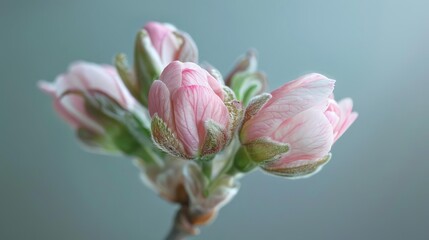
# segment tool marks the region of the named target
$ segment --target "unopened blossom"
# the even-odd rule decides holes
[[[183,173],[184,167],[190,162],[185,160],[176,158],[172,156],[167,155],[164,160],[164,161],[157,164],[151,163],[147,163],[143,161],[136,160],[137,166],[141,168],[142,172],[141,177],[144,183],[154,191],[158,193],[161,197],[171,202],[174,202],[182,204],[188,204],[188,195],[185,190]]]
[[[127,81],[130,88],[134,94],[144,106],[147,106],[149,89],[154,80],[158,79],[161,73],[166,66],[173,61],[192,62],[198,63],[198,50],[196,45],[193,40],[188,34],[177,29],[171,24],[155,22],[149,22],[144,27],[137,35],[134,56],[134,71],[132,80]]]
[[[152,46],[155,51],[156,52],[163,67],[167,65],[171,62],[177,60],[181,61],[198,62],[198,50],[195,43],[191,37],[186,33],[179,30],[174,26],[170,24],[165,23],[153,22],[148,22],[144,27],[144,29],[147,33],[150,39],[150,47]]]
[[[335,81],[319,74],[309,74],[288,83],[277,89],[270,94],[265,94],[253,99],[246,111],[245,120],[240,133],[240,139],[250,157],[268,172],[279,175],[293,177],[305,176],[316,171],[330,159],[330,151],[333,144],[347,129],[357,117],[357,113],[352,112],[352,99],[346,99],[337,103],[332,96]]]
[[[230,140],[239,120],[237,114],[241,113],[241,104],[230,97],[230,93],[226,92],[221,84],[205,70],[193,63],[184,63],[176,61],[168,65],[162,73],[159,80],[156,80],[151,87],[149,94],[149,111],[152,118],[152,132],[153,140],[157,143],[160,148],[176,156],[191,159],[205,156],[216,153],[223,149]]]
[[[105,65],[98,65],[93,63],[83,62],[78,62],[71,65],[66,73],[59,75],[53,83],[43,82],[39,82],[39,87],[44,91],[52,96],[54,101],[54,106],[60,116],[74,128],[85,128],[97,133],[104,133],[103,127],[88,110],[85,99],[95,94],[101,94],[110,98],[117,102],[123,109],[131,109],[135,106],[136,102],[125,87],[113,66]]]

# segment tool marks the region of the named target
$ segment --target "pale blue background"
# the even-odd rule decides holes
[[[395,1],[391,0],[235,1],[147,1],[125,0],[117,1],[1,0],[0,5],[0,109],[0,239],[86,240],[103,239],[161,239],[169,227],[175,207],[164,202],[140,183],[137,170],[128,159],[95,155],[81,150],[72,132],[53,112],[50,99],[35,88],[38,79],[53,80],[56,75],[65,70],[70,62],[80,59],[109,64],[115,54],[122,51],[131,54],[135,32],[148,20],[170,21],[192,35],[198,44],[202,58],[227,73],[236,58],[251,47],[258,48],[261,68],[268,74],[272,89],[305,73],[317,71],[336,79],[336,98],[351,96],[360,115],[358,120],[333,148],[333,158],[323,171],[311,179],[296,181],[285,180],[256,172],[243,179],[241,191],[235,199],[222,210],[217,220],[196,239],[429,239],[429,160],[429,93],[429,2],[424,0]]]

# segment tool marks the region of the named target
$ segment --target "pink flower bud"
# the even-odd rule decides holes
[[[196,45],[191,37],[186,33],[182,32],[178,30],[172,25],[163,23],[154,22],[150,22],[143,26],[149,36],[152,45],[154,49],[158,55],[162,66],[164,67],[171,62],[176,60],[183,61],[198,62],[198,51]]]
[[[164,150],[176,156],[187,158],[195,158],[200,157],[218,152],[225,146],[231,137],[234,128],[236,120],[231,118],[235,114],[234,110],[242,108],[240,104],[233,101],[230,103],[229,95],[225,94],[222,85],[206,71],[194,63],[183,63],[176,61],[168,65],[161,74],[160,80],[156,80],[151,86],[149,94],[149,111],[152,118],[152,132],[153,140]]]
[[[319,74],[309,74],[286,84],[271,93],[271,96],[267,95],[253,100],[246,111],[245,121],[240,134],[240,139],[252,159],[261,164],[262,168],[274,174],[291,177],[304,176],[317,171],[330,157],[329,153],[333,144],[347,129],[357,117],[357,113],[352,112],[352,99],[346,99],[337,104],[331,96],[334,88],[335,81]]]
[[[82,128],[88,129],[94,133],[100,134],[104,133],[103,127],[88,111],[86,107],[86,101],[84,95],[90,95],[96,92],[103,94],[114,100],[125,109],[131,109],[136,102],[130,94],[119,77],[114,67],[106,65],[98,65],[91,63],[83,62],[79,62],[71,65],[68,72],[58,76],[54,83],[40,82],[39,87],[44,91],[51,95],[54,99],[54,106],[58,113],[62,117],[75,129]]]

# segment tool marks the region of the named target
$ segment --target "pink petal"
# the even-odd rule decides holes
[[[75,128],[84,127],[93,131],[97,133],[103,133],[104,131],[103,127],[101,126],[94,120],[92,118],[86,110],[85,106],[85,102],[84,98],[78,95],[74,94],[69,94],[59,99],[54,100],[54,106],[58,113],[69,123]]]
[[[43,81],[39,81],[38,83],[38,87],[44,92],[49,95],[54,96],[55,96],[56,90],[55,84],[49,82]]]
[[[182,36],[183,40],[183,42],[181,48],[180,55],[178,56],[178,60],[184,62],[193,62],[197,63],[198,61],[198,49],[194,41],[188,33],[182,32],[178,33]]]
[[[178,61],[173,61],[165,67],[160,76],[160,80],[165,84],[171,93],[173,92],[182,85],[182,75],[183,63],[182,63]]]
[[[174,120],[178,137],[183,143],[188,154],[194,156],[198,153],[199,149],[203,143],[205,132],[204,122],[210,119],[222,126],[227,126],[229,119],[228,110],[220,98],[209,88],[201,86],[193,85],[186,87],[182,87],[175,92],[172,97],[174,99],[173,108],[175,118]]]
[[[182,72],[182,87],[190,86],[195,85],[204,86],[210,88],[210,86],[207,77],[208,73],[203,69],[198,66],[194,66],[193,64],[185,63]]]
[[[327,78],[325,76],[318,74],[309,74],[291,82],[287,83],[278,89],[272,92],[272,97],[264,107],[260,111],[258,114],[244,124],[242,131],[242,137],[247,142],[270,134],[277,129],[282,122],[299,113],[317,105],[323,105],[331,94],[333,90],[335,81]]]
[[[340,110],[341,108],[341,113],[339,122],[334,132],[335,136],[334,138],[334,142],[337,141],[358,117],[358,113],[354,112],[352,112],[353,104],[352,99],[348,98],[342,100],[338,103]]]
[[[156,22],[148,22],[143,28],[147,31],[152,43],[152,44],[156,50],[159,54],[161,53],[162,43],[167,34],[171,34],[171,30],[170,28],[165,26],[164,24]]]
[[[160,54],[163,64],[166,65],[175,60],[177,60],[178,56],[177,55],[180,48],[180,44],[177,37],[172,33],[168,33],[164,38],[162,43],[161,44]]]
[[[333,143],[333,132],[331,124],[323,112],[316,108],[311,108],[283,122],[279,128],[271,135],[271,139],[281,142],[289,144],[290,149],[286,156],[274,163],[271,167],[281,167],[296,161],[309,160],[317,160],[327,155],[329,152]]]
[[[96,90],[101,92],[107,95],[115,100],[125,108],[129,108],[134,102],[133,98],[120,79],[119,75],[115,72],[116,74],[112,75],[112,69],[106,70],[106,68],[95,64],[83,62],[79,62],[71,66],[69,72],[66,77],[67,79],[66,88],[71,88],[76,87],[82,90]]]
[[[208,83],[213,90],[216,94],[217,95],[223,100],[224,100],[224,96],[222,86],[220,82],[210,74],[207,74],[207,79]]]
[[[152,85],[149,92],[148,104],[149,111],[151,118],[156,112],[160,118],[164,120],[171,129],[174,129],[171,108],[171,104],[170,93],[167,87],[162,81],[156,80]]]

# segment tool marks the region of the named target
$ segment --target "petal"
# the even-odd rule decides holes
[[[252,118],[244,124],[242,131],[242,136],[245,142],[247,142],[269,135],[275,131],[281,123],[299,113],[317,105],[324,105],[333,90],[335,81],[319,74],[309,74],[288,83],[276,90],[272,92],[272,97],[262,109]]]
[[[178,137],[182,142],[188,154],[194,156],[198,153],[201,146],[202,146],[205,135],[205,131],[204,122],[211,120],[223,127],[227,126],[229,119],[228,110],[220,98],[210,89],[206,87],[193,85],[194,86],[183,87],[177,90],[173,95],[174,102],[173,103],[174,119]]]
[[[68,73],[59,77],[56,81],[57,96],[62,96],[65,92],[74,90],[87,91],[99,91],[107,95],[117,101],[122,106],[128,109],[132,107],[136,102],[124,85],[116,71],[112,66],[103,66],[91,63],[83,62],[78,62],[70,66]]]
[[[193,62],[197,63],[198,61],[198,49],[194,41],[190,35],[184,32],[177,32],[180,38],[181,37],[183,41],[178,58],[179,61],[186,62]]]
[[[160,80],[165,84],[171,93],[173,92],[182,85],[182,75],[183,63],[182,63],[178,61],[173,61],[165,67],[160,76]]]
[[[329,152],[333,143],[333,133],[332,126],[329,121],[325,116],[324,112],[316,108],[311,108],[283,122],[279,128],[275,131],[271,137],[272,139],[280,142],[287,143],[290,147],[289,152],[283,157],[272,164],[271,167],[283,167],[296,161],[312,160],[316,160],[326,156]]]
[[[166,34],[161,44],[160,54],[163,64],[166,65],[175,60],[177,60],[178,56],[177,55],[180,48],[180,43],[178,39],[174,34],[170,32],[171,33]]]
[[[207,81],[210,86],[215,93],[223,100],[224,100],[224,96],[222,86],[220,82],[220,81],[215,78],[210,74],[207,74]]]
[[[182,87],[190,86],[195,85],[204,86],[210,88],[211,88],[208,81],[208,72],[196,65],[188,63],[185,63],[182,72]]]
[[[56,91],[56,87],[54,83],[52,83],[44,81],[39,81],[38,83],[38,87],[44,92],[47,94],[52,95],[50,96],[55,96]]]
[[[158,53],[161,53],[162,43],[164,39],[167,34],[171,33],[172,30],[168,27],[161,23],[155,22],[148,22],[143,28],[147,31],[152,43],[152,44]]]
[[[341,100],[338,104],[339,107],[341,111],[340,119],[338,124],[334,131],[335,136],[334,137],[334,142],[337,141],[358,117],[358,113],[354,112],[352,112],[353,104],[353,103],[352,99],[348,98]]]
[[[156,80],[152,85],[149,92],[148,104],[149,111],[151,118],[156,112],[160,118],[164,120],[167,124],[170,129],[174,129],[171,110],[171,104],[170,93],[167,87],[162,81]]]
[[[103,133],[104,131],[103,127],[99,125],[96,121],[94,121],[86,110],[85,106],[85,102],[84,98],[78,95],[74,94],[69,94],[64,96],[60,99],[55,100],[54,105],[55,108],[62,117],[74,127],[76,128],[80,127],[84,127],[93,131],[97,133]]]

